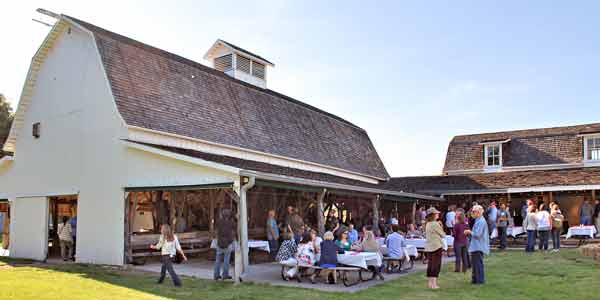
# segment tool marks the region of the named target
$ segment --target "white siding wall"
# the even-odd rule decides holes
[[[23,197],[44,196],[38,200],[54,195],[78,194],[77,262],[122,265],[124,256],[124,186],[155,186],[230,182],[237,178],[233,175],[129,148],[121,140],[127,137],[127,130],[116,108],[95,42],[88,33],[72,26],[70,34],[63,33],[41,67],[30,105],[25,114],[25,125],[19,134],[14,161],[0,167],[0,194],[8,194],[14,202],[15,214],[11,221],[11,256],[42,259],[41,254],[47,251],[45,243],[40,246],[38,236],[31,235],[25,227],[47,223],[47,203],[44,217],[40,212],[41,206],[34,205]],[[41,122],[41,138],[33,139],[30,126],[37,122]]]

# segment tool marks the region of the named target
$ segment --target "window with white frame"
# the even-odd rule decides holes
[[[589,136],[591,137],[586,137],[584,141],[584,156],[585,160],[590,161],[600,161],[600,136]]]
[[[487,144],[489,145],[485,145],[484,149],[485,153],[484,157],[485,161],[485,166],[489,168],[491,168],[500,167],[502,163],[501,154],[501,144]]]

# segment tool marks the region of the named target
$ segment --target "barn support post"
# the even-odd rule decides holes
[[[376,195],[373,199],[372,205],[373,209],[373,228],[374,232],[377,232],[379,229],[379,215],[380,199],[380,195]]]
[[[591,191],[592,199],[593,202],[596,201],[597,197],[596,190],[593,190]]]
[[[249,264],[248,232],[248,218],[247,191],[255,185],[255,177],[240,177],[240,185],[234,186],[234,190],[237,195],[235,199],[238,205],[238,210],[237,214],[238,218],[238,226],[239,246],[236,244],[235,251],[235,263],[234,282],[237,283],[241,282],[244,274],[248,268]]]
[[[125,216],[124,225],[124,263],[127,264],[133,261],[131,242],[131,228],[132,224],[131,216],[131,210],[132,210],[130,202],[130,196],[134,195],[134,193],[126,192],[124,194],[124,218]]]
[[[412,206],[412,212],[411,219],[411,223],[416,225],[415,223],[416,221],[415,217],[416,213],[417,202],[419,201],[413,201]]]
[[[323,189],[323,190],[317,197],[317,213],[318,229],[320,236],[324,236],[323,235],[325,231],[324,208],[324,199],[326,195],[327,191],[327,189]]]

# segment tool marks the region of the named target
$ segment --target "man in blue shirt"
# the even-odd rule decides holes
[[[268,218],[266,224],[267,237],[269,244],[271,257],[275,260],[279,246],[279,238],[280,234],[279,229],[277,222],[275,218],[275,211],[271,209],[268,213]]]
[[[492,201],[488,209],[487,210],[487,216],[488,232],[491,234],[496,227],[497,218],[498,212],[497,205],[495,201]]]
[[[405,258],[404,249],[406,246],[405,240],[403,236],[399,233],[400,227],[396,224],[392,224],[391,227],[393,232],[388,236],[386,240],[386,244],[388,251],[388,257],[401,261]],[[401,265],[398,265],[397,262],[393,261],[389,263],[390,270],[397,268],[401,268]]]
[[[354,224],[353,223],[349,223],[348,226],[348,239],[351,245],[357,242],[359,237],[358,234],[357,230],[354,228]]]
[[[471,255],[472,273],[472,284],[482,284],[485,282],[483,258],[484,254],[489,254],[489,235],[488,226],[483,215],[484,209],[479,205],[477,205],[472,208],[472,216],[475,220],[475,222],[472,230],[465,230],[465,234],[470,235],[471,239],[468,250]]]

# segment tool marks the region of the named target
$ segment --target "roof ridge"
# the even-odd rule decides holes
[[[469,134],[457,135],[453,137],[452,141],[457,138],[475,137],[480,136],[499,134],[516,134],[531,131],[553,130],[560,129],[570,129],[574,130],[579,127],[592,126],[600,126],[600,123],[587,123],[583,124],[571,125],[561,126],[543,127],[523,129],[489,132]],[[557,134],[534,134],[523,136],[524,137],[547,136],[563,135],[567,133]]]
[[[112,31],[102,28],[98,26],[67,15],[62,15],[70,20],[83,26],[87,29],[96,33],[107,35],[112,35],[118,37],[121,41],[146,51],[153,51],[158,55],[162,55],[176,60],[180,62],[207,73],[230,81],[266,94],[273,97],[277,97],[281,99],[308,109],[338,121],[366,132],[363,128],[356,125],[334,114],[327,112],[312,105],[275,91],[268,89],[259,87],[232,77],[224,73],[209,67],[203,64],[174,53],[162,49],[139,41]]]

